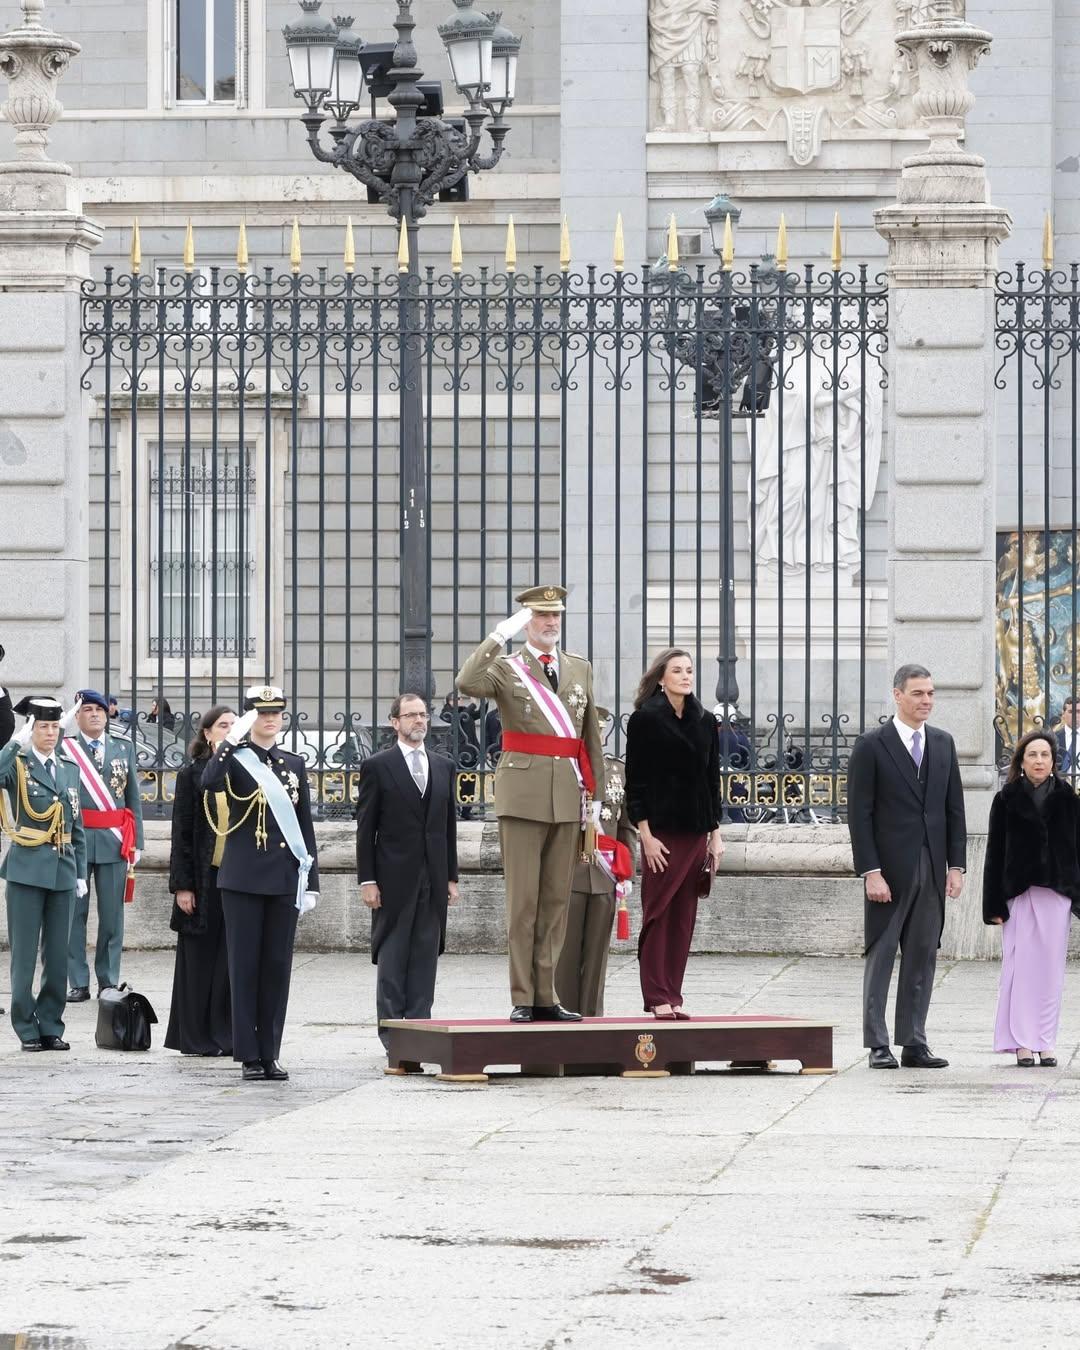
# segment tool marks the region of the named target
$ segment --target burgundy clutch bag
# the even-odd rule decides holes
[[[707,851],[704,863],[698,876],[697,895],[699,899],[709,898],[715,873],[715,862],[711,853]]]

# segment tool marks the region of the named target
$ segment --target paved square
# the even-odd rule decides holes
[[[365,955],[298,955],[283,1056],[291,1082],[242,1084],[232,1062],[184,1059],[158,1047],[143,1056],[96,1051],[91,1033],[97,1003],[69,1009],[70,1055],[21,1055],[8,1030],[0,1043],[0,1346],[147,1350],[260,1350],[355,1347],[625,1350],[629,1347],[879,1347],[1062,1346],[1076,1342],[1080,1308],[1080,978],[1069,970],[1058,1070],[1018,1070],[989,1051],[998,966],[942,963],[931,1016],[931,1045],[953,1061],[949,1071],[870,1073],[859,1042],[859,961],[757,957],[692,957],[687,1002],[692,1011],[804,1014],[837,1019],[837,1077],[711,1073],[665,1080],[499,1079],[482,1088],[383,1077],[373,1026],[373,968]],[[449,957],[441,965],[436,1015],[491,1016],[506,1012],[502,957]],[[167,1014],[171,953],[127,953],[123,973]],[[608,1011],[635,1011],[639,1005],[634,957],[612,957]]]

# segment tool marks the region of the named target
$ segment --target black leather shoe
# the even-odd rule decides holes
[[[265,1078],[269,1080],[278,1081],[283,1081],[288,1080],[289,1074],[277,1060],[263,1060],[262,1064],[264,1071]]]
[[[929,1048],[924,1046],[905,1047],[902,1053],[901,1062],[903,1067],[934,1069],[948,1067],[948,1061],[941,1057],[933,1055]]]
[[[510,1015],[509,1020],[513,1022],[532,1022],[534,1019],[534,1011],[531,1006],[523,1005],[515,1005]]]
[[[242,1068],[242,1081],[252,1081],[265,1080],[266,1076],[266,1071],[262,1061],[251,1061],[249,1062],[244,1062]]]
[[[1040,1067],[1057,1067],[1058,1063],[1056,1056],[1050,1055],[1045,1055],[1040,1053],[1040,1059],[1039,1061]]]
[[[23,1051],[32,1052],[41,1052],[44,1048],[40,1039],[34,1039],[36,1040],[24,1041],[20,1044]]]
[[[90,999],[90,992],[88,987],[83,986],[70,988],[67,997],[67,1003],[81,1003]]]
[[[557,1003],[551,1006],[534,1006],[532,1010],[533,1021],[579,1022],[583,1020],[581,1014],[567,1009]]]
[[[895,1069],[899,1067],[898,1062],[888,1046],[873,1047],[869,1053],[869,1067],[873,1069]]]
[[[42,1035],[40,1044],[43,1050],[56,1051],[68,1051],[70,1047],[69,1043],[54,1035]]]

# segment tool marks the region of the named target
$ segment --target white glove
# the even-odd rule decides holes
[[[13,736],[14,742],[21,747],[24,748],[30,744],[35,718],[31,716],[27,718],[25,725]]]
[[[503,642],[509,642],[530,622],[533,616],[532,608],[523,608],[513,615],[497,624],[493,630],[493,635],[497,635]]]
[[[248,733],[254,725],[259,713],[253,708],[235,721],[226,736],[226,740],[234,745],[238,744]]]
[[[76,894],[78,898],[82,898],[88,894],[88,883],[84,880],[78,879],[76,883]]]
[[[60,724],[62,733],[66,735],[70,733],[75,725],[78,713],[82,705],[82,698],[77,698],[72,708],[62,715]]]
[[[589,816],[591,823],[598,833],[601,831],[601,813],[603,802],[595,800],[590,803],[589,810]]]
[[[138,849],[134,849],[134,853],[132,866],[137,866],[140,860],[142,855],[142,851]]]
[[[319,892],[309,890],[304,893],[300,900],[298,907],[300,917],[316,907],[319,899]]]

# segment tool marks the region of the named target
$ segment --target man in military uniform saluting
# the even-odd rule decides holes
[[[306,767],[301,756],[277,747],[287,700],[279,687],[255,685],[246,692],[245,715],[238,719],[204,769],[201,785],[204,793],[225,791],[229,818],[218,876],[225,920],[232,1005],[233,1057],[242,1063],[242,1079],[282,1081],[289,1076],[278,1060],[287,1008],[297,917],[317,903],[319,882]]]
[[[76,763],[80,780],[80,802],[86,836],[88,879],[93,881],[98,919],[94,966],[98,991],[119,986],[125,915],[125,892],[129,870],[138,862],[143,846],[143,824],[135,749],[132,741],[107,734],[109,700],[93,689],[78,690],[74,708],[64,717],[64,753]],[[68,955],[69,1002],[83,1002],[90,998],[86,937],[90,901],[89,892],[76,901],[71,926]]]
[[[566,590],[560,586],[536,586],[515,597],[523,609],[499,625],[465,662],[456,680],[462,693],[496,700],[503,730],[502,749],[494,784],[507,897],[509,962],[514,1021],[580,1021],[580,1015],[561,1006],[556,988],[555,971],[564,937],[573,865],[583,848],[583,826],[588,824],[586,847],[589,851],[598,813],[591,800],[603,792],[603,757],[589,661],[558,649]],[[502,647],[524,627],[526,644],[511,656],[502,656]]]
[[[578,860],[575,864],[569,901],[566,934],[556,971],[555,984],[565,1004],[587,1017],[603,1016],[607,964],[620,887],[629,888],[629,879],[635,874],[634,856],[637,834],[626,811],[625,765],[619,758],[605,756],[604,798],[600,805],[599,830],[606,843],[590,861]],[[606,708],[597,708],[601,727],[612,719]],[[621,845],[621,852],[610,845]]]
[[[11,1021],[25,1051],[69,1050],[63,1038],[68,934],[75,897],[85,897],[87,864],[84,834],[80,816],[78,770],[58,752],[62,706],[52,698],[23,698],[15,710],[27,716],[26,726],[0,750],[0,821],[11,842],[0,869],[6,881],[6,904],[10,949]],[[42,953],[43,976],[38,995],[34,997],[33,982],[39,945]]]

